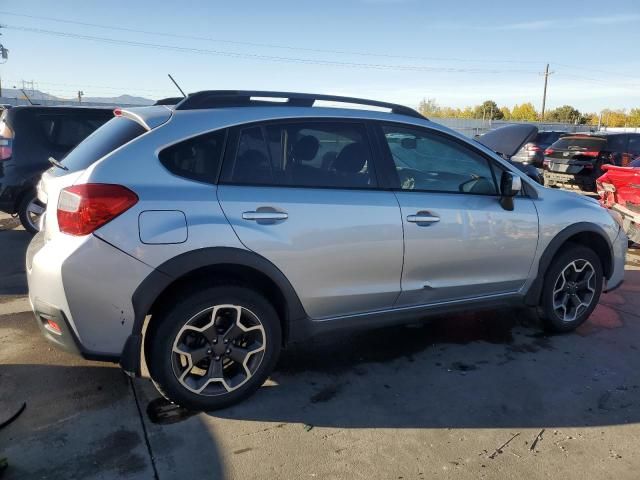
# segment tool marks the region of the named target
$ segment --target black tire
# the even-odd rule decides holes
[[[560,333],[572,331],[586,321],[597,305],[602,291],[603,283],[603,271],[600,259],[594,251],[581,245],[569,245],[559,252],[552,262],[545,275],[541,300],[539,311],[547,330]],[[579,287],[582,281],[565,281],[569,284],[566,288],[567,290],[558,291],[563,281],[560,277],[565,270],[567,279],[575,269],[570,265],[574,262],[580,268],[586,269],[579,275],[577,280],[582,280],[581,275],[585,276],[589,268],[584,262],[588,262],[593,270],[593,281],[587,285],[587,288],[580,290]],[[561,301],[553,302],[557,292],[556,300],[563,299],[565,294],[578,300],[588,301],[588,306],[575,307],[575,304],[567,303],[570,307],[568,312],[566,307],[555,308],[562,303]],[[577,296],[573,297],[573,283],[575,287]],[[592,288],[594,293],[589,293]]]
[[[282,340],[280,321],[274,308],[263,296],[248,288],[237,286],[215,286],[184,296],[180,296],[176,303],[165,302],[166,309],[154,315],[150,331],[146,340],[147,364],[153,383],[161,394],[174,403],[192,410],[210,411],[227,407],[236,404],[254,393],[265,381],[275,366],[279,356]],[[264,348],[258,365],[252,376],[248,376],[245,382],[232,391],[215,394],[197,393],[187,388],[173,371],[176,367],[176,359],[173,348],[177,336],[190,319],[202,312],[217,305],[231,305],[242,307],[243,316],[245,311],[253,314],[252,320],[257,319],[263,328],[264,334],[263,340]],[[214,381],[208,388],[222,389],[225,384]],[[212,354],[202,361],[212,363],[214,359]],[[199,342],[208,342],[203,335]],[[188,360],[190,365],[193,358],[190,354]],[[241,363],[236,363],[236,368],[240,368]]]
[[[18,215],[21,223],[25,230],[32,234],[36,234],[39,230],[38,225],[34,223],[30,217],[29,211],[29,207],[33,201],[37,201],[36,196],[34,192],[29,192],[23,196],[18,207]]]

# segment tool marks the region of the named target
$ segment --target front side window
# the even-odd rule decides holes
[[[399,178],[401,190],[407,190],[494,195],[498,192],[489,161],[481,155],[446,137],[411,128],[391,126],[383,126],[383,132]]]
[[[236,184],[331,188],[371,188],[376,186],[375,178],[372,171],[371,153],[365,127],[361,124],[345,122],[308,121],[308,122],[277,123],[243,128],[239,133],[235,155],[229,161],[225,161],[223,181]]]

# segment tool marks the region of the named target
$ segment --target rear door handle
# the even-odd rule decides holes
[[[407,215],[407,222],[416,223],[435,223],[440,221],[440,217],[437,216],[427,211],[420,211],[413,215]]]
[[[244,220],[259,221],[279,221],[288,219],[288,214],[284,212],[264,211],[249,211],[241,213]]]

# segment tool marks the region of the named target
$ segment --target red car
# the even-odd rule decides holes
[[[596,180],[597,191],[600,197],[600,203],[605,207],[618,212],[622,216],[624,229],[631,241],[640,243],[640,158],[637,158],[626,167],[622,167],[611,165],[603,165],[602,170],[606,172]]]

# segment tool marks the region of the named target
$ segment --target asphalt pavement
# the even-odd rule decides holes
[[[436,476],[462,478],[603,478],[633,479],[640,470],[640,357],[640,250],[631,250],[623,287],[604,296],[590,320],[572,334],[545,336],[534,313],[526,309],[473,312],[434,319],[427,323],[333,336],[288,347],[271,379],[252,397],[236,407],[212,413],[194,413],[175,408],[163,401],[147,379],[129,380],[115,365],[84,361],[51,347],[40,335],[27,303],[23,261],[29,235],[3,216],[0,227],[0,424],[26,404],[24,411],[0,432],[0,456],[9,462],[2,479],[128,479],[221,478],[424,479]]]

